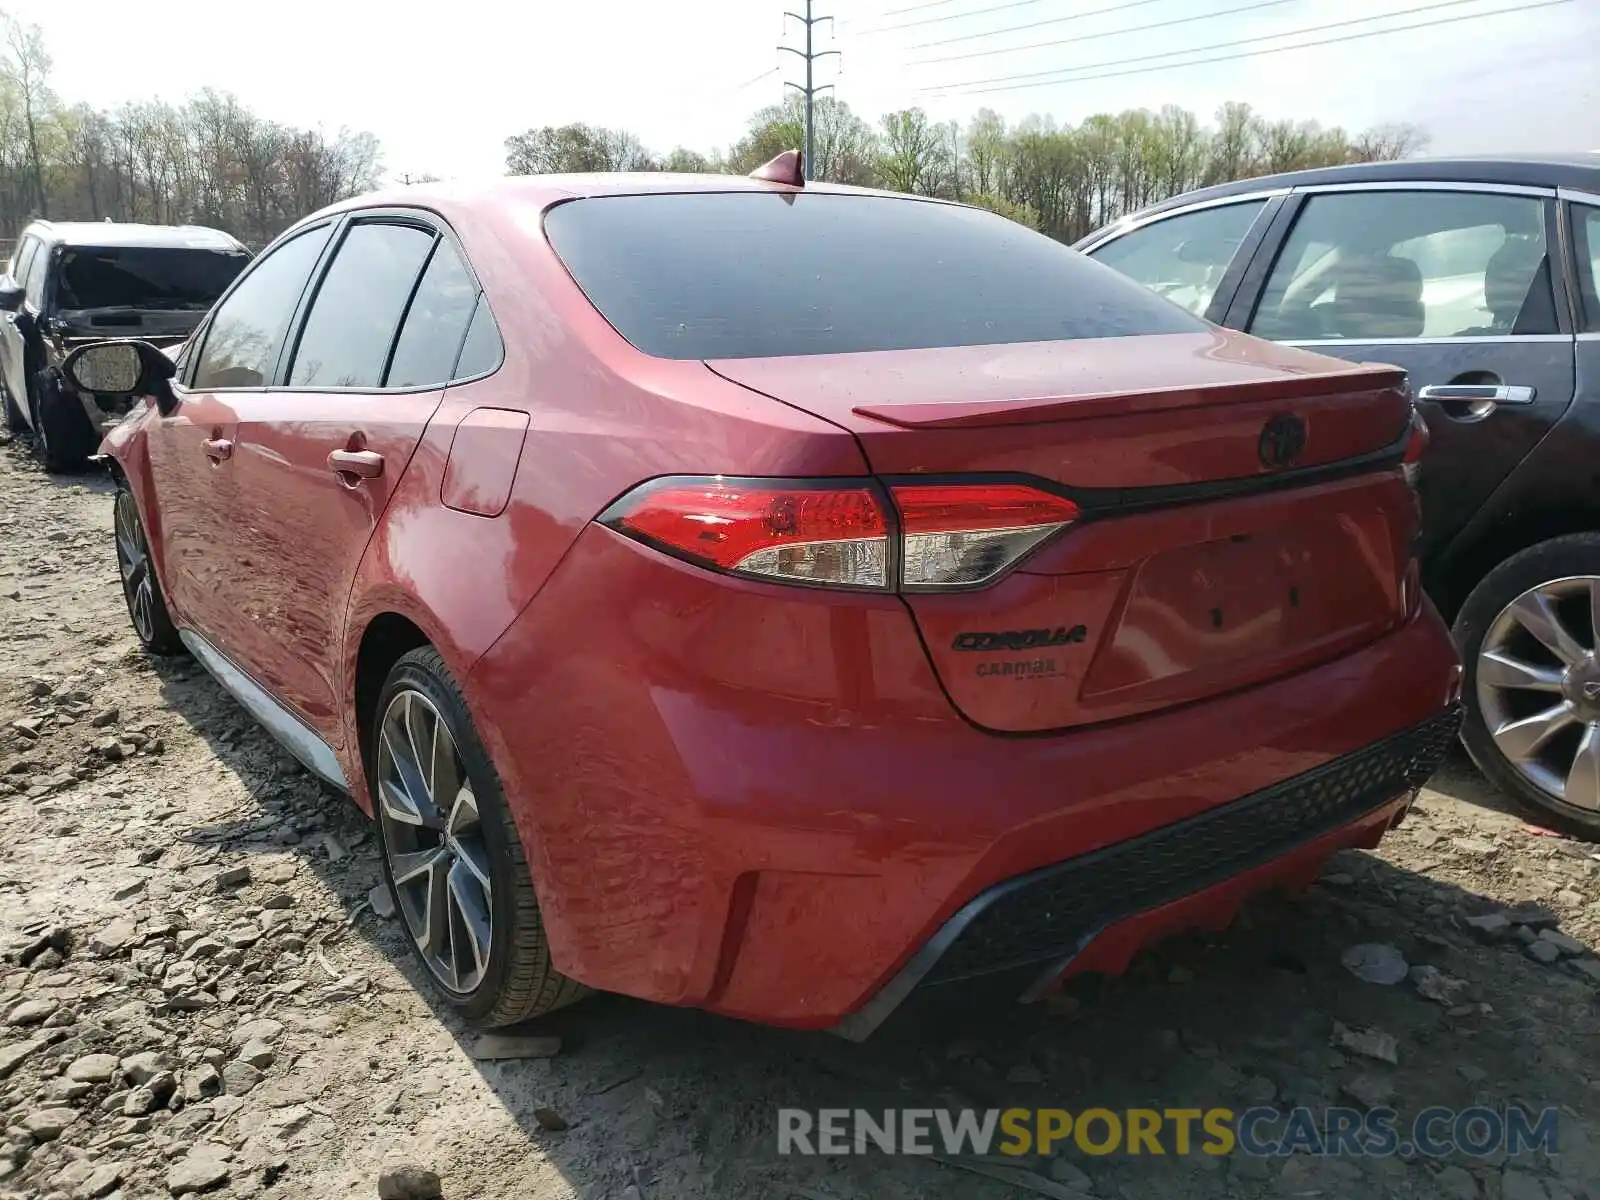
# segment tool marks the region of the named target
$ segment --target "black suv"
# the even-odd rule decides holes
[[[1214,322],[1343,358],[1396,364],[1406,370],[1433,437],[1420,477],[1424,522],[1420,547],[1425,588],[1453,625],[1466,668],[1464,742],[1484,772],[1512,795],[1592,834],[1600,833],[1600,240],[1600,153],[1559,159],[1425,160],[1329,168],[1240,181],[1180,196],[1102,228],[1075,246]]]
[[[34,221],[20,235],[6,277],[0,280],[0,377],[7,428],[15,432],[29,427],[49,471],[78,470],[97,448],[104,429],[126,412],[129,400],[98,399],[71,391],[59,371],[60,362],[76,344],[113,337],[137,337],[163,347],[183,343],[251,257],[244,246],[226,233],[205,227]]]

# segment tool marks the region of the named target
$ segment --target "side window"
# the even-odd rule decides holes
[[[270,380],[283,340],[310,275],[331,233],[331,224],[303,232],[256,261],[232,293],[224,299],[211,318],[190,386],[197,389],[264,387]]]
[[[1340,339],[1386,341],[1420,338],[1547,334],[1558,332],[1547,247],[1544,200],[1537,197],[1494,193],[1379,190],[1313,195],[1306,203],[1269,276],[1249,331],[1278,340]]]
[[[318,288],[296,348],[288,382],[291,387],[377,388],[380,384],[400,320],[434,240],[434,233],[412,225],[366,222],[350,226]]]
[[[14,255],[8,272],[17,283],[25,283],[27,272],[32,259],[40,244],[39,238],[28,236],[23,239]]]
[[[28,300],[35,309],[42,309],[46,279],[55,256],[48,247],[40,243],[38,250],[31,256],[24,273],[23,281],[25,285]]]
[[[407,311],[385,383],[386,387],[410,387],[449,382],[477,301],[477,285],[450,242],[441,238]]]
[[[1266,203],[1262,198],[1153,221],[1091,251],[1091,256],[1173,301],[1199,317],[1206,311],[1232,258]]]
[[[504,352],[500,333],[485,296],[480,298],[453,374],[455,379],[466,379],[496,370],[502,364]]]
[[[1578,252],[1579,279],[1584,313],[1584,328],[1590,332],[1600,332],[1600,207],[1574,206],[1572,210],[1574,231]]]

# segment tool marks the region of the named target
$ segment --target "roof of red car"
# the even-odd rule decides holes
[[[557,200],[612,195],[701,192],[770,192],[792,194],[801,191],[836,194],[897,196],[902,199],[922,199],[882,191],[821,182],[808,183],[803,189],[735,174],[687,174],[658,172],[505,176],[393,186],[339,202],[322,212],[385,206],[477,205],[526,204],[542,207]]]

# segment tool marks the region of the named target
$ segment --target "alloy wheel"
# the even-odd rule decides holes
[[[1499,613],[1486,631],[1476,662],[1476,694],[1484,724],[1500,754],[1513,769],[1547,796],[1576,809],[1600,812],[1600,576],[1584,575],[1549,581],[1523,592]]]
[[[379,818],[382,823],[387,862],[402,917],[426,964],[442,985],[456,994],[470,994],[481,984],[489,964],[493,930],[493,883],[478,805],[457,746],[437,707],[421,692],[405,688],[394,695],[381,720],[376,772]]]
[[[154,583],[150,568],[148,550],[133,498],[127,491],[119,491],[114,508],[115,539],[120,576],[131,619],[139,638],[148,645],[154,638]]]

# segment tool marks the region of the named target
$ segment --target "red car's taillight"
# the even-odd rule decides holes
[[[890,487],[892,512],[878,486],[857,481],[798,481],[713,477],[663,479],[647,483],[617,501],[598,519],[608,527],[699,565],[740,575],[822,586],[884,590],[949,590],[979,586],[997,577],[1042,541],[1080,515],[1074,502],[1024,485],[984,483],[909,484]]]
[[[1417,485],[1421,468],[1421,463],[1429,443],[1430,436],[1425,420],[1420,411],[1413,408],[1411,418],[1411,424],[1402,458],[1402,468],[1405,479],[1414,489]]]
[[[891,489],[902,520],[902,586],[911,590],[944,589],[981,584],[997,576],[1040,543],[1079,516],[1079,508],[1073,501],[1022,485],[1010,484],[897,485]]]

